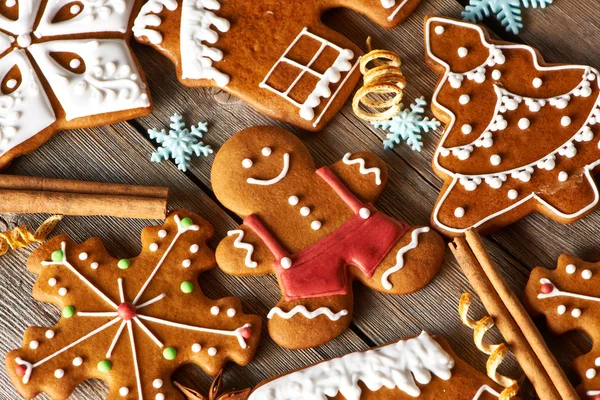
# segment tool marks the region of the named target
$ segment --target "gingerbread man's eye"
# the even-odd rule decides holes
[[[242,166],[247,169],[252,167],[253,165],[253,163],[251,159],[250,159],[247,158],[242,161]]]
[[[266,147],[262,149],[262,155],[266,157],[270,156],[272,152],[272,149],[268,147]]]

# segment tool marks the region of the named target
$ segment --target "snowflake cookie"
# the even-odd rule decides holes
[[[142,253],[133,259],[116,259],[109,256],[99,239],[94,238],[77,245],[64,235],[47,242],[34,252],[28,261],[28,269],[39,275],[33,291],[35,299],[55,304],[62,309],[62,319],[51,328],[32,327],[25,332],[22,348],[9,352],[6,359],[8,374],[20,393],[29,399],[44,391],[53,399],[66,399],[79,383],[94,377],[109,382],[109,398],[138,399],[184,399],[171,381],[171,375],[181,366],[192,363],[200,366],[211,375],[216,375],[229,359],[243,366],[252,359],[259,341],[261,322],[257,316],[243,314],[238,298],[211,300],[204,296],[198,284],[198,276],[215,265],[214,255],[205,243],[213,236],[213,228],[202,218],[188,211],[176,210],[167,219],[164,225],[145,228],[142,233]]]
[[[457,236],[472,228],[483,234],[499,229],[520,219],[533,212],[539,212],[561,223],[570,223],[582,218],[598,206],[600,198],[594,175],[600,172],[599,124],[600,112],[600,73],[592,67],[566,64],[554,65],[546,63],[535,49],[530,46],[493,41],[481,26],[448,18],[431,16],[425,20],[426,61],[441,77],[432,98],[432,112],[447,126],[434,155],[433,166],[435,171],[445,182],[432,215],[432,224],[447,236]]]
[[[489,17],[490,13],[494,13],[502,25],[505,26],[506,30],[514,34],[518,34],[523,27],[521,12],[521,7],[526,8],[544,8],[553,3],[553,0],[471,0],[462,14],[464,19],[471,22],[475,22],[483,20],[484,16]]]
[[[136,39],[157,49],[174,63],[180,82],[189,87],[218,87],[240,98],[258,110],[274,118],[311,131],[321,130],[343,105],[360,78],[358,64],[362,51],[352,41],[327,27],[321,21],[321,16],[328,10],[342,6],[353,9],[368,16],[381,26],[391,28],[403,21],[419,4],[421,0],[349,0],[345,2],[316,0],[292,1],[268,0],[255,1],[243,0],[149,0],[142,8],[133,25],[133,31]]]
[[[590,263],[573,256],[564,254],[560,256],[555,270],[549,270],[538,266],[532,271],[524,293],[524,304],[533,315],[543,315],[552,333],[560,335],[570,331],[579,330],[583,331],[591,338],[593,345],[591,351],[574,359],[573,366],[579,377],[581,384],[577,387],[581,400],[596,400],[600,399],[600,333],[599,319],[600,315],[600,263]]]
[[[35,149],[61,130],[101,125],[134,118],[151,112],[151,105],[143,74],[128,45],[130,17],[140,9],[140,0],[18,0],[0,1],[0,168],[4,167],[14,158]]]

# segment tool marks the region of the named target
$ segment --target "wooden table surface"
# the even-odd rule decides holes
[[[172,193],[169,208],[188,208],[204,216],[215,226],[216,234],[212,247],[240,222],[215,201],[209,178],[213,157],[194,159],[189,171],[183,174],[170,162],[152,163],[148,160],[155,146],[146,133],[147,128],[166,127],[172,113],[181,113],[188,125],[207,120],[210,129],[205,139],[216,149],[239,130],[256,125],[281,125],[240,102],[211,90],[185,88],[178,83],[171,63],[150,48],[136,44],[134,48],[146,72],[154,101],[154,114],[143,118],[110,126],[63,132],[33,153],[15,160],[6,173],[170,187]],[[441,272],[426,288],[410,296],[381,295],[356,283],[356,303],[354,320],[349,330],[335,340],[313,349],[292,351],[276,346],[265,331],[256,358],[245,368],[230,364],[225,379],[226,388],[245,388],[278,374],[319,361],[378,345],[426,330],[445,336],[458,354],[481,371],[485,370],[486,357],[474,348],[471,330],[461,325],[456,311],[460,294],[472,289],[448,250]],[[340,159],[346,152],[373,151],[385,160],[389,169],[389,183],[378,205],[385,212],[410,224],[426,224],[442,183],[429,166],[441,131],[426,135],[422,153],[412,152],[404,144],[391,151],[384,151],[381,142],[385,135],[354,116],[348,103],[343,110],[323,132],[314,134],[294,130],[308,146],[318,165],[328,165]],[[578,223],[568,226],[558,224],[540,215],[533,215],[487,238],[488,247],[512,288],[520,296],[532,268],[539,265],[553,268],[560,253],[571,253],[592,261],[600,259],[600,249],[597,244],[600,212],[596,211]],[[588,0],[556,0],[548,9],[524,10],[525,28],[518,38],[508,34],[493,20],[485,21],[499,36],[507,40],[524,42],[538,48],[549,62],[580,63],[600,68],[600,53],[594,46],[600,42],[600,30],[593,28],[600,19],[600,2]],[[326,23],[364,46],[367,35],[373,35],[375,48],[387,48],[401,53],[408,82],[404,103],[422,95],[429,101],[438,76],[426,67],[424,60],[423,16],[434,13],[458,18],[466,0],[424,0],[415,12],[398,28],[387,32],[363,16],[347,10],[334,10],[325,16]],[[0,281],[4,288],[0,300],[0,356],[20,345],[24,331],[29,325],[48,326],[56,322],[60,314],[56,307],[32,300],[31,292],[36,276],[26,271],[25,264],[31,248],[10,252],[0,258]],[[131,257],[140,251],[139,235],[142,227],[160,222],[106,217],[66,217],[53,233],[66,233],[79,243],[92,236],[100,236],[116,257]],[[274,276],[242,278],[231,277],[215,269],[201,277],[202,290],[212,299],[234,294],[241,299],[246,313],[260,314],[266,326],[266,314],[281,296]],[[573,358],[590,349],[589,340],[582,334],[572,333],[560,338],[552,337],[542,330],[561,364],[573,379],[569,366]],[[198,367],[189,366],[175,375],[178,380],[205,392],[211,380]],[[80,386],[71,399],[105,399],[107,388],[102,381],[91,380]],[[0,370],[0,399],[19,399],[3,366]],[[37,227],[48,215],[3,216],[10,222]],[[500,370],[523,381],[518,364],[511,358]],[[530,386],[525,385],[523,399],[533,398]],[[474,316],[481,317],[483,309],[477,305]]]

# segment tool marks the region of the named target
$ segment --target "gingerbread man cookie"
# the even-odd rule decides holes
[[[28,261],[28,269],[39,276],[33,291],[35,299],[55,304],[62,309],[62,319],[52,328],[32,327],[25,332],[22,348],[9,352],[6,358],[6,368],[13,383],[24,397],[31,398],[44,391],[54,400],[66,399],[78,385],[86,379],[95,378],[108,382],[110,388],[108,399],[184,399],[171,381],[171,375],[181,366],[192,363],[199,365],[209,374],[216,375],[229,359],[243,366],[251,360],[259,342],[261,322],[257,316],[243,314],[238,298],[211,300],[204,296],[198,284],[198,275],[214,266],[214,255],[205,243],[213,236],[213,228],[203,219],[189,211],[177,210],[168,217],[164,225],[145,228],[142,233],[142,253],[136,258],[119,260],[109,256],[99,239],[93,238],[81,244],[74,243],[64,235],[47,242],[34,252]]]
[[[9,0],[0,2],[0,168],[5,167],[13,158],[33,150],[62,130],[102,125],[130,119],[151,113],[151,104],[143,73],[128,44],[130,28],[141,4],[141,0],[73,0],[32,0],[24,1]]]
[[[229,232],[216,250],[217,264],[227,273],[241,276],[277,273],[283,297],[269,315],[269,330],[276,343],[289,348],[307,348],[327,342],[343,332],[351,322],[353,305],[352,280],[359,280],[372,289],[389,294],[411,293],[424,287],[436,274],[443,258],[444,244],[442,238],[427,227],[411,227],[384,214],[372,205],[380,195],[387,181],[387,168],[381,159],[370,153],[346,154],[343,159],[329,167],[315,168],[311,155],[301,141],[288,131],[273,127],[255,127],[240,132],[226,142],[216,156],[211,173],[211,181],[215,195],[228,208],[245,219],[240,227]]]
[[[546,64],[535,48],[491,40],[483,27],[443,17],[427,17],[425,25],[426,59],[431,68],[441,76],[431,102],[434,114],[447,125],[433,159],[434,170],[445,182],[432,215],[432,224],[447,236],[457,236],[474,227],[482,234],[499,229],[537,211],[561,223],[571,223],[581,218],[597,207],[600,197],[593,177],[600,169],[598,122],[600,115],[600,72],[588,66]]]
[[[184,85],[192,87],[219,87],[240,98],[260,111],[274,118],[311,131],[319,131],[339,111],[361,76],[357,68],[362,51],[347,38],[325,26],[320,19],[324,12],[333,8],[346,7],[365,14],[383,27],[392,28],[405,19],[419,4],[421,0],[316,0],[294,1],[265,0],[257,1],[237,0],[148,0],[136,18],[133,30],[137,39],[156,48],[175,64],[179,79]]]
[[[574,330],[584,331],[591,339],[593,343],[591,351],[576,358],[573,362],[573,367],[579,376],[581,383],[577,389],[582,400],[600,400],[600,326],[598,322],[600,314],[600,287],[598,283],[600,276],[600,263],[589,263],[567,254],[559,256],[556,270],[550,270],[540,267],[534,269],[531,274],[524,293],[524,304],[533,315],[544,315],[549,328],[554,334],[559,335]]]

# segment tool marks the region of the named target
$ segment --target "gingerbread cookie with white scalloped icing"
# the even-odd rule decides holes
[[[33,327],[26,330],[21,348],[7,353],[6,370],[17,390],[28,399],[44,391],[54,400],[67,399],[76,387],[86,379],[95,378],[108,382],[110,399],[184,399],[171,380],[171,375],[184,364],[197,364],[210,375],[216,375],[228,360],[244,366],[251,360],[259,343],[261,322],[257,316],[244,314],[239,300],[232,297],[212,300],[203,295],[198,283],[198,276],[215,265],[214,254],[206,245],[213,235],[213,228],[206,220],[186,210],[175,210],[161,226],[146,227],[142,233],[142,253],[132,259],[115,259],[109,255],[97,237],[78,245],[64,235],[50,240],[35,251],[28,260],[28,270],[39,275],[33,290],[35,299],[55,304],[62,309],[62,318],[50,328]]]
[[[321,130],[343,105],[361,76],[357,67],[363,51],[347,38],[325,26],[320,17],[328,10],[341,7],[350,8],[366,15],[385,28],[392,28],[404,20],[419,4],[421,0],[311,0],[282,2],[278,0],[249,1],[245,0],[149,0],[143,7],[135,21],[133,30],[137,39],[156,48],[174,63],[179,80],[188,87],[219,87],[240,98],[258,110],[274,118],[311,131]]]
[[[66,1],[52,0],[34,0],[24,1],[8,0],[0,2],[0,168],[7,166],[14,157],[30,152],[44,143],[61,130],[98,126],[134,118],[151,113],[151,104],[143,73],[128,44],[133,18],[140,8],[142,0],[109,0],[103,1],[81,0]]]
[[[473,227],[485,234],[508,225],[533,212],[539,212],[561,223],[571,223],[583,217],[597,207],[600,199],[593,176],[600,171],[599,127],[600,107],[599,71],[591,67],[575,65],[554,65],[546,63],[536,50],[528,46],[496,41],[480,26],[444,17],[430,16],[425,21],[426,60],[432,69],[441,75],[432,99],[432,108],[435,115],[447,125],[434,156],[433,165],[435,171],[445,182],[432,215],[432,224],[447,236],[458,236]]]
[[[282,299],[268,314],[270,334],[277,343],[287,348],[307,348],[327,342],[342,333],[350,324],[353,308],[352,282],[357,279],[372,289],[389,294],[402,294],[414,292],[425,286],[436,275],[442,260],[445,246],[441,237],[428,227],[412,227],[393,218],[378,210],[373,205],[385,187],[388,176],[385,163],[372,153],[347,154],[332,166],[316,169],[312,158],[304,144],[292,133],[277,127],[255,127],[240,132],[225,142],[216,156],[211,173],[211,181],[215,195],[226,207],[244,219],[243,224],[233,231],[218,245],[216,255],[219,268],[230,274],[242,276],[276,273],[282,292]]]

